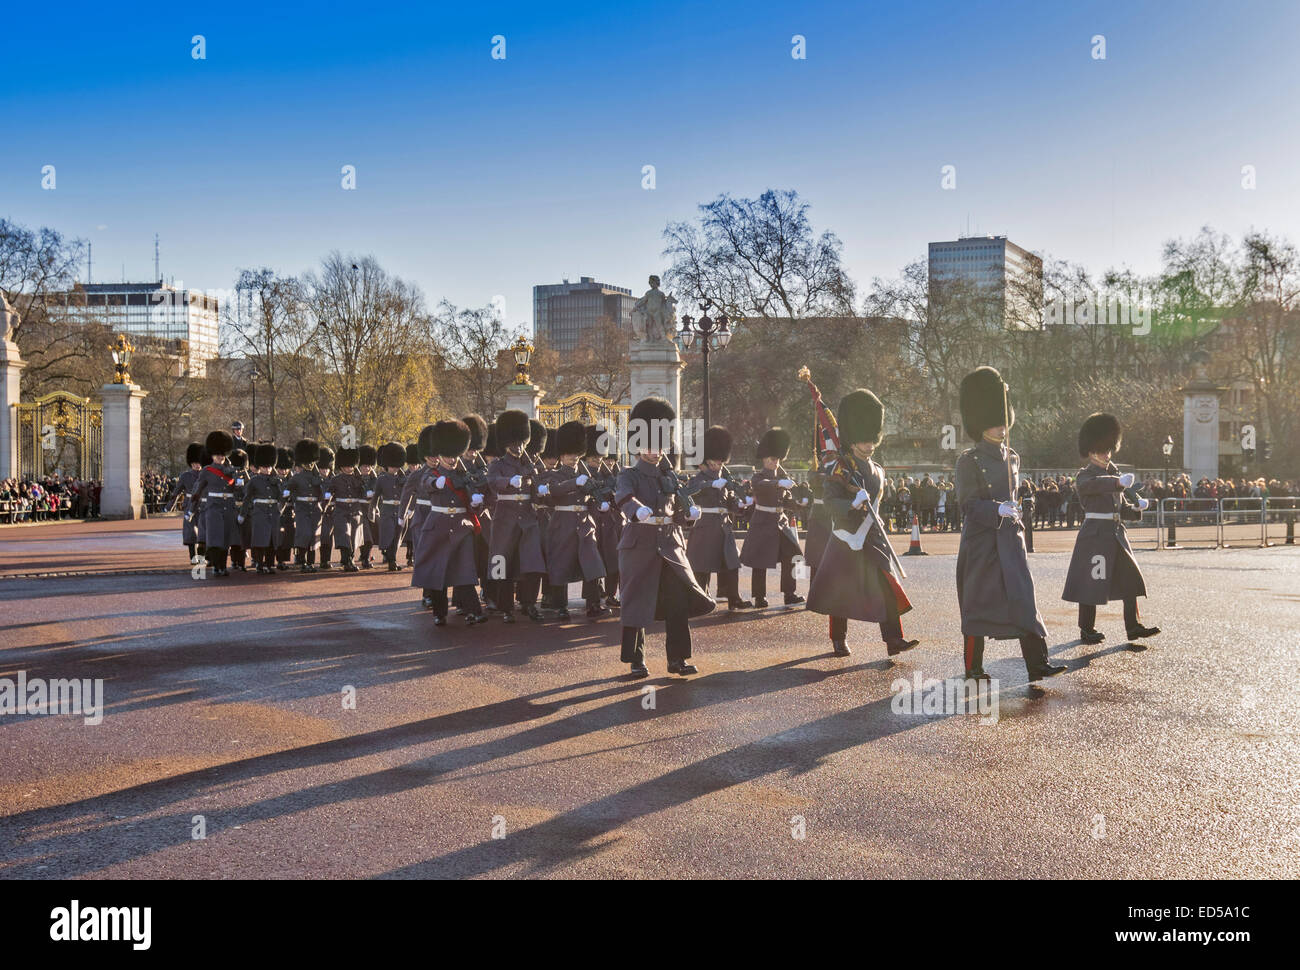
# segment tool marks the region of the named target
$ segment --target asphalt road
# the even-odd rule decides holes
[[[891,663],[871,626],[850,625],[851,658],[829,655],[824,618],[793,608],[695,622],[696,678],[666,677],[661,632],[651,631],[651,680],[627,681],[617,660],[618,620],[435,628],[401,575],[367,573],[196,581],[184,573],[0,582],[0,678],[102,678],[106,716],[95,726],[76,716],[0,716],[0,877],[441,877],[445,876],[1300,877],[1300,696],[1295,689],[1300,618],[1300,548],[1267,549],[1138,553],[1151,590],[1142,617],[1165,630],[1144,649],[1124,644],[1118,606],[1101,609],[1102,646],[1079,645],[1071,605],[1059,601],[1068,553],[1040,552],[1032,559],[1053,656],[1071,666],[1067,674],[1030,687],[1015,643],[990,643],[986,665],[998,679],[996,720],[974,713],[895,711],[891,682],[961,674],[960,643],[951,554],[905,559],[915,609],[903,624],[923,645]],[[355,709],[345,708],[345,688],[355,688]]]

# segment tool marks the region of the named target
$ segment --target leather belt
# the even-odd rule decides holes
[[[466,508],[455,507],[431,506],[430,511],[434,513],[454,515],[455,514],[465,514]]]
[[[659,526],[664,525],[671,525],[674,521],[671,516],[657,515],[653,515],[642,519],[633,519],[639,524],[643,524]]]
[[[497,501],[529,501],[531,496],[523,494],[500,494],[496,496]]]
[[[758,511],[773,513],[780,513],[784,512],[784,509],[780,507],[767,506],[755,504],[753,508]]]
[[[1085,518],[1090,519],[1120,521],[1122,517],[1117,513],[1085,512]]]
[[[584,505],[562,505],[553,507],[556,511],[579,512],[583,512],[587,511],[587,507]]]

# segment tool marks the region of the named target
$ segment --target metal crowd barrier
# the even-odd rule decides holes
[[[1156,548],[1169,549],[1196,547],[1227,548],[1262,548],[1279,544],[1294,545],[1298,521],[1300,517],[1300,499],[1288,496],[1265,498],[1184,499],[1167,497],[1159,503]]]
[[[1159,502],[1159,528],[1163,533],[1163,539],[1158,548],[1171,549],[1197,547],[1218,548],[1220,540],[1220,528],[1221,510],[1217,501],[1213,499],[1189,498],[1165,498]]]
[[[1141,520],[1127,521],[1123,523],[1125,527],[1130,546],[1135,549],[1160,549],[1162,544],[1161,539],[1162,532],[1159,509],[1157,503],[1152,503],[1142,514]]]
[[[1294,545],[1297,526],[1297,520],[1300,516],[1300,498],[1286,496],[1266,498],[1264,530],[1264,542],[1266,546],[1278,544]]]

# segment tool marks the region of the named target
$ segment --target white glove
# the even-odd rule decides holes
[[[518,475],[514,475],[509,481],[510,485],[515,488],[520,488],[522,485],[522,478]]]
[[[783,478],[778,481],[778,485],[784,488],[791,488],[795,485],[794,481],[787,478]]]
[[[439,489],[445,488],[446,484],[446,476],[439,476],[435,481],[435,487]]]
[[[576,484],[579,486],[583,486],[587,483],[589,479],[587,475],[583,474],[584,475],[579,475],[576,479]]]
[[[747,496],[744,503],[746,507],[753,506],[754,504],[754,498],[751,496]]]
[[[408,521],[412,518],[414,509],[408,509],[402,516],[403,521]]]
[[[702,515],[701,509],[697,506],[692,506],[689,511],[688,515],[691,520],[698,520]]]
[[[1149,499],[1139,497],[1138,502],[1138,506],[1139,510],[1146,510],[1149,506]]]
[[[244,479],[241,478],[236,480],[236,486],[242,487],[245,483],[244,484]]]
[[[854,499],[851,504],[853,508],[860,508],[864,505],[870,502],[870,495],[868,491],[860,488],[856,494]]]
[[[1129,488],[1135,483],[1135,475],[1132,473],[1126,473],[1120,476],[1119,481],[1122,488]]]
[[[609,510],[610,506],[609,501],[602,501],[599,507],[599,511],[605,512]]]
[[[649,518],[652,513],[650,507],[642,506],[637,509],[636,516],[639,521],[643,521],[648,518]]]
[[[998,510],[1000,516],[1011,518],[1018,518],[1020,514],[1020,510],[1014,502],[1008,501],[1004,501],[999,505]]]
[[[332,493],[326,491],[323,495],[324,500],[328,501],[332,499]]]
[[[290,497],[290,491],[288,490],[283,490],[282,493],[282,497],[286,498]]]
[[[373,490],[370,490],[365,493],[365,497],[369,499],[369,498],[373,498],[375,494]]]
[[[802,506],[807,506],[809,503],[809,499],[805,497],[805,498],[801,499],[798,504]]]
[[[243,524],[245,520],[245,518],[242,514],[237,516],[237,521],[239,524]]]
[[[473,493],[471,496],[471,504],[476,506],[484,504],[484,496],[480,493]]]
[[[549,494],[549,488],[546,484],[542,484],[537,486],[536,490],[536,494],[540,496],[545,496]]]
[[[720,489],[726,487],[728,483],[725,478],[717,478],[711,483],[714,488]]]

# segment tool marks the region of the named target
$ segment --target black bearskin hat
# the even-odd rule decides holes
[[[545,446],[539,451],[534,453],[539,457],[543,458],[558,459],[560,456],[558,429],[546,429],[546,433]]]
[[[352,448],[340,447],[336,455],[336,460],[338,468],[345,468],[356,467],[358,460],[358,448]]]
[[[377,462],[382,467],[400,467],[404,462],[406,455],[406,447],[400,443],[390,441],[381,446],[377,453]]]
[[[187,445],[186,452],[185,461],[187,465],[203,462],[204,451],[203,444],[196,442],[192,442]]]
[[[405,446],[405,454],[406,464],[411,465],[418,465],[422,461],[418,443],[410,443]]]
[[[789,433],[780,427],[773,427],[767,431],[759,442],[756,457],[760,463],[765,458],[772,457],[783,461],[788,455],[791,441]]]
[[[586,449],[584,457],[591,458],[601,457],[600,444],[600,439],[603,431],[596,425],[585,426],[586,441],[585,445]]]
[[[870,390],[859,388],[844,396],[840,402],[837,415],[837,422],[841,447],[847,450],[852,444],[867,443],[879,445],[883,436],[883,406],[878,397]]]
[[[483,447],[480,451],[485,458],[493,458],[500,457],[502,453],[498,442],[496,426],[494,422],[492,425],[488,426]]]
[[[557,431],[555,437],[556,441],[555,450],[557,455],[577,455],[582,456],[586,454],[587,434],[586,428],[581,421],[574,420],[562,424]]]
[[[530,430],[529,449],[535,455],[540,455],[546,452],[548,441],[554,437],[550,430],[535,419],[529,419]]]
[[[247,452],[240,448],[236,448],[231,453],[229,457],[229,461],[232,467],[240,469],[247,467],[249,459]]]
[[[377,460],[377,451],[375,447],[371,445],[363,444],[358,448],[358,464],[362,466],[374,466]]]
[[[703,460],[712,460],[727,461],[730,457],[733,441],[731,433],[724,426],[714,425],[705,430],[703,444]]]
[[[1093,453],[1118,452],[1122,438],[1121,424],[1115,416],[1105,413],[1094,413],[1085,420],[1079,432],[1078,441],[1080,457],[1087,457]]]
[[[437,422],[433,427],[431,438],[432,453],[437,456],[448,457],[458,457],[464,454],[471,440],[471,430],[463,421],[452,419]]]
[[[295,463],[301,466],[307,466],[317,461],[320,451],[319,443],[312,439],[301,439],[295,445],[293,451]]]
[[[676,418],[676,413],[671,404],[664,398],[652,396],[642,399],[632,409],[629,416],[629,421],[635,421],[639,420],[647,422],[658,420],[666,420],[670,421]]]
[[[277,448],[277,455],[276,468],[286,470],[292,470],[294,463],[294,459],[292,450],[288,448]]]
[[[427,425],[420,432],[418,438],[418,448],[421,461],[428,458],[435,457],[437,453],[434,449],[433,438],[435,427],[434,425]]]
[[[479,415],[474,412],[461,418],[462,422],[470,429],[471,435],[468,450],[477,452],[482,450],[485,443],[487,428],[486,421]]]
[[[503,411],[497,418],[495,424],[497,435],[497,445],[503,449],[516,445],[526,446],[530,440],[530,420],[525,412],[515,409]]]
[[[979,441],[987,429],[1004,425],[1011,426],[1015,420],[1014,410],[1006,399],[1005,385],[998,371],[990,366],[981,366],[964,377],[960,385],[959,402],[964,430],[971,440]]]
[[[228,456],[234,448],[233,437],[226,431],[213,431],[206,436],[205,447],[210,456]]]
[[[334,466],[335,455],[332,449],[327,446],[322,445],[319,449],[319,453],[316,464],[318,469],[330,469]]]
[[[271,443],[260,443],[253,446],[252,457],[253,464],[257,467],[271,468],[275,466],[277,459],[277,453],[276,446]]]

